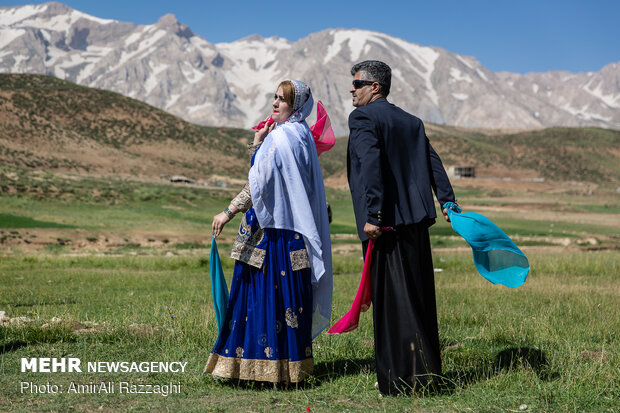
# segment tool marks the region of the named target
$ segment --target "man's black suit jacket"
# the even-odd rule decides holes
[[[455,201],[454,193],[448,177],[439,157],[430,144],[421,120],[390,103],[384,98],[380,98],[366,105],[357,108],[349,115],[349,126],[350,132],[347,159],[347,171],[359,237],[363,241],[368,239],[363,230],[365,223],[381,226],[392,226],[405,225],[426,221],[431,225],[436,217],[434,201],[432,191],[434,191],[441,206],[448,201]]]

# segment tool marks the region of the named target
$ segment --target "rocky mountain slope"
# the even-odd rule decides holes
[[[114,91],[140,100],[196,123],[220,126],[250,127],[270,112],[271,97],[278,82],[286,78],[301,78],[311,85],[315,98],[323,101],[330,112],[337,135],[345,135],[347,118],[352,108],[348,91],[350,83],[349,69],[354,62],[370,58],[383,60],[393,67],[393,82],[390,100],[430,122],[464,127],[529,129],[556,126],[594,126],[620,130],[620,63],[611,63],[595,73],[548,72],[527,74],[495,73],[484,68],[474,57],[462,56],[440,48],[423,46],[381,33],[354,29],[331,29],[312,34],[295,42],[276,37],[266,38],[254,36],[228,43],[213,44],[197,35],[171,15],[164,16],[154,25],[138,25],[90,16],[59,3],[47,3],[42,5],[0,8],[0,72],[48,74],[83,85]]]

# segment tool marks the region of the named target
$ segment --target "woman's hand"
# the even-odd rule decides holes
[[[270,116],[265,119],[265,125],[260,130],[256,131],[254,138],[254,145],[257,145],[263,142],[263,141],[266,137],[275,127],[275,122],[271,123],[271,125],[269,124],[269,120]]]
[[[212,229],[212,234],[216,237],[218,237],[224,227],[231,219],[225,212],[221,212],[213,218]]]

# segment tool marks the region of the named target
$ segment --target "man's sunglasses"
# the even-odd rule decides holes
[[[358,89],[362,87],[368,85],[373,85],[371,84],[376,83],[375,81],[363,80],[353,80],[352,83],[354,89]]]

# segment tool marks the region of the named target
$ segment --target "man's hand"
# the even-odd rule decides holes
[[[443,207],[442,212],[444,217],[447,222],[451,222],[448,215],[447,210],[444,208]]]
[[[367,236],[371,239],[376,240],[382,233],[381,228],[378,226],[373,225],[369,223],[366,223],[364,227],[364,231]]]

